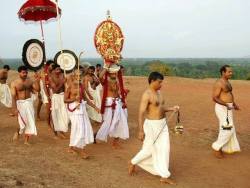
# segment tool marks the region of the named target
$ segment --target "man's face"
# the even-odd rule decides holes
[[[153,83],[153,88],[156,90],[160,90],[162,88],[163,80],[158,79],[156,80],[151,82],[152,85]]]
[[[223,72],[224,77],[228,79],[231,79],[233,75],[233,71],[231,67],[227,67],[225,72]]]
[[[59,67],[58,66],[55,70],[56,75],[57,74],[60,74],[61,72],[61,68]]]
[[[26,70],[22,70],[19,74],[20,78],[22,79],[26,79],[28,75],[28,71]]]
[[[109,73],[109,77],[112,79],[116,79],[117,74],[115,73]]]
[[[50,64],[48,67],[48,71],[50,71],[51,72],[53,67],[51,66],[54,64]]]
[[[88,73],[90,74],[94,74],[94,70],[92,69],[88,69]]]
[[[97,66],[96,69],[97,72],[100,72],[101,68],[100,66]]]

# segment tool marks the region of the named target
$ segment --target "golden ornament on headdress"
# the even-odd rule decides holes
[[[104,59],[106,61],[114,63],[119,63],[119,62],[121,58],[121,51],[123,47],[124,38],[122,32],[120,28],[116,23],[111,20],[110,12],[108,10],[107,16],[107,20],[102,22],[97,28],[95,34],[95,45],[98,52]]]

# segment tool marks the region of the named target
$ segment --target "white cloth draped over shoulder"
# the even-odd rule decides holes
[[[10,89],[8,85],[9,84],[1,84],[0,82],[0,102],[7,107],[10,108],[12,107],[12,98]]]
[[[158,120],[150,120],[146,119],[143,126],[145,135],[145,137],[142,148],[131,161],[132,164],[140,166],[143,169],[154,175],[156,175],[160,176],[164,178],[168,178],[170,176],[169,167],[169,158],[170,150],[169,135],[167,123],[165,117],[164,119]]]
[[[237,140],[235,128],[233,120],[233,114],[232,110],[228,110],[227,112],[227,107],[216,103],[215,106],[215,112],[217,117],[219,121],[219,134],[217,140],[212,144],[212,148],[217,151],[221,150],[226,153],[230,153],[239,152],[240,150],[240,148],[238,140]],[[231,130],[225,130],[224,131],[223,126],[227,126],[227,115],[228,117],[229,125],[233,127],[232,128]],[[227,103],[232,106],[233,104],[231,103]]]
[[[86,110],[86,103],[87,102],[83,101],[82,102],[78,108],[76,108],[77,103],[76,102],[70,103],[68,105],[68,110],[69,116],[71,123],[71,129],[70,142],[69,146],[71,146],[83,149],[87,144],[90,144],[94,142],[94,139],[92,127]]]
[[[18,120],[20,128],[19,134],[23,134],[24,133],[27,135],[37,135],[37,131],[35,123],[35,116],[34,111],[33,100],[30,98],[23,100],[18,100],[16,101],[18,112]]]
[[[106,100],[105,111],[103,117],[103,122],[98,132],[97,131],[96,139],[103,141],[107,141],[108,136],[116,138],[127,139],[129,138],[129,131],[127,117],[128,119],[127,109],[122,108],[122,103],[120,98],[114,98],[108,97]],[[113,110],[112,106],[113,102],[115,104],[115,108]]]
[[[88,83],[88,90],[91,95],[93,98],[94,99],[90,101],[93,102],[96,106],[96,107],[100,109],[101,107],[101,93],[100,95],[102,87],[100,84],[95,88],[97,89],[93,89],[91,86],[89,81]],[[100,123],[102,122],[102,115],[99,113],[92,107],[87,104],[86,104],[88,115],[90,119]]]
[[[67,111],[66,106],[66,105],[64,102],[64,92],[57,94],[54,93],[52,96],[51,101],[52,104],[51,108],[51,112],[54,128],[55,131],[67,132],[68,130],[68,126],[69,120]]]

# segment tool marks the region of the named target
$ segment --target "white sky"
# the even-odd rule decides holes
[[[72,50],[78,55],[83,49],[86,53],[85,57],[99,57],[95,49],[93,41],[93,36],[97,25],[106,18],[106,11],[110,9],[113,20],[121,27],[126,38],[123,52],[123,57],[127,58],[130,57],[157,57],[161,58],[174,57],[242,57],[250,55],[250,0],[59,0],[59,5],[63,11],[61,20],[62,26],[63,48]],[[40,26],[36,24],[25,24],[18,19],[17,12],[26,0],[6,0],[1,4],[0,11],[0,21],[1,25],[0,34],[0,58],[21,58],[23,44],[29,39],[34,38],[41,39]],[[53,57],[59,51],[57,22],[50,22],[44,26],[46,41],[46,49],[48,57]]]

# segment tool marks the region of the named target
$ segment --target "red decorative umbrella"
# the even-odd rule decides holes
[[[61,15],[61,9],[53,2],[49,0],[28,0],[20,9],[18,12],[18,15],[19,19],[25,22],[40,22],[42,35],[42,40],[44,44],[44,37],[43,26],[43,22],[46,22],[52,19],[56,19],[58,14]]]

